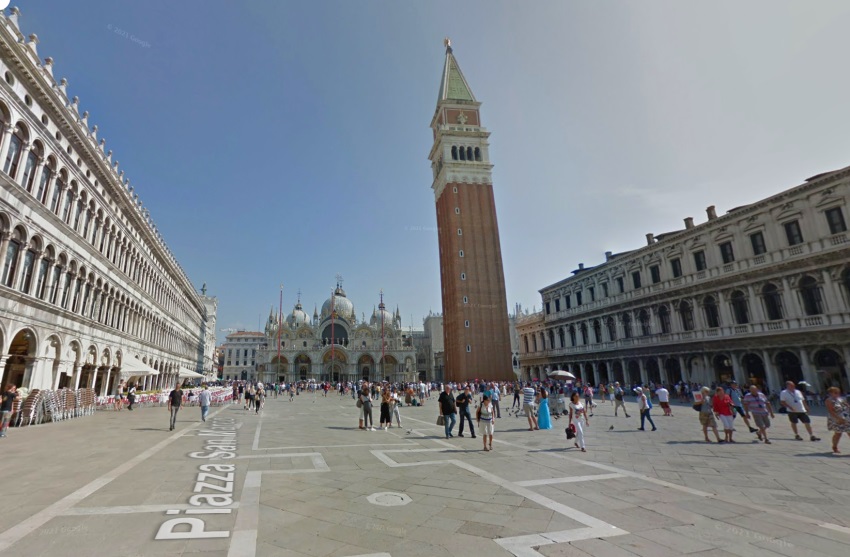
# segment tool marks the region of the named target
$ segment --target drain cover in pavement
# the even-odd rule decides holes
[[[388,492],[382,492],[373,494],[367,497],[369,503],[379,506],[402,506],[411,502],[412,500],[408,495],[400,493]]]

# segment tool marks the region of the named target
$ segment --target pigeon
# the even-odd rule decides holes
[[[609,428],[609,431],[613,431],[614,430],[614,426],[612,424]]]
[[[406,434],[408,435],[412,433],[412,429],[408,429],[410,430],[407,430]]]

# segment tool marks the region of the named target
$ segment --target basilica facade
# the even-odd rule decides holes
[[[400,313],[398,309],[393,313],[387,310],[382,300],[367,319],[364,313],[359,320],[352,303],[339,283],[332,294],[322,305],[321,312],[315,307],[312,317],[305,312],[299,300],[289,315],[283,316],[272,310],[264,330],[264,339],[259,345],[255,376],[257,380],[265,382],[322,381],[356,381],[360,380],[402,382],[416,380],[416,349],[409,334],[402,329]]]

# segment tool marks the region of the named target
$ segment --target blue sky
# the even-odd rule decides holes
[[[668,2],[336,1],[101,0],[34,2],[20,1],[22,30],[40,35],[40,55],[54,57],[56,77],[65,77],[107,142],[191,279],[219,297],[219,326],[253,328],[278,301],[279,283],[284,283],[284,311],[290,311],[299,288],[307,311],[327,298],[339,272],[357,311],[369,315],[382,287],[390,307],[400,306],[404,325],[418,325],[429,310],[441,311],[436,224],[428,155],[445,35],[452,37],[455,54],[482,107],[483,123],[489,130],[509,304],[539,305],[538,289],[566,276],[580,261],[590,266],[604,260],[604,253],[641,247],[646,233],[678,229],[687,215],[702,223],[708,204],[723,212],[801,183],[806,177],[850,164],[848,51],[848,2]]]

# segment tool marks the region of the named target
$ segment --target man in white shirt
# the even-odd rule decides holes
[[[660,405],[664,411],[664,416],[673,416],[669,403],[669,391],[661,384],[655,392],[658,399]]]
[[[206,418],[208,414],[211,401],[211,394],[208,390],[208,385],[204,384],[203,389],[198,396],[199,404],[201,409],[201,413],[202,421],[206,422]]]
[[[793,432],[796,440],[803,440],[799,434],[797,426],[798,422],[802,422],[810,436],[810,441],[820,441],[820,439],[813,434],[810,418],[808,414],[809,410],[803,394],[796,387],[794,381],[787,381],[785,390],[781,391],[779,398],[782,407],[786,408]]]

